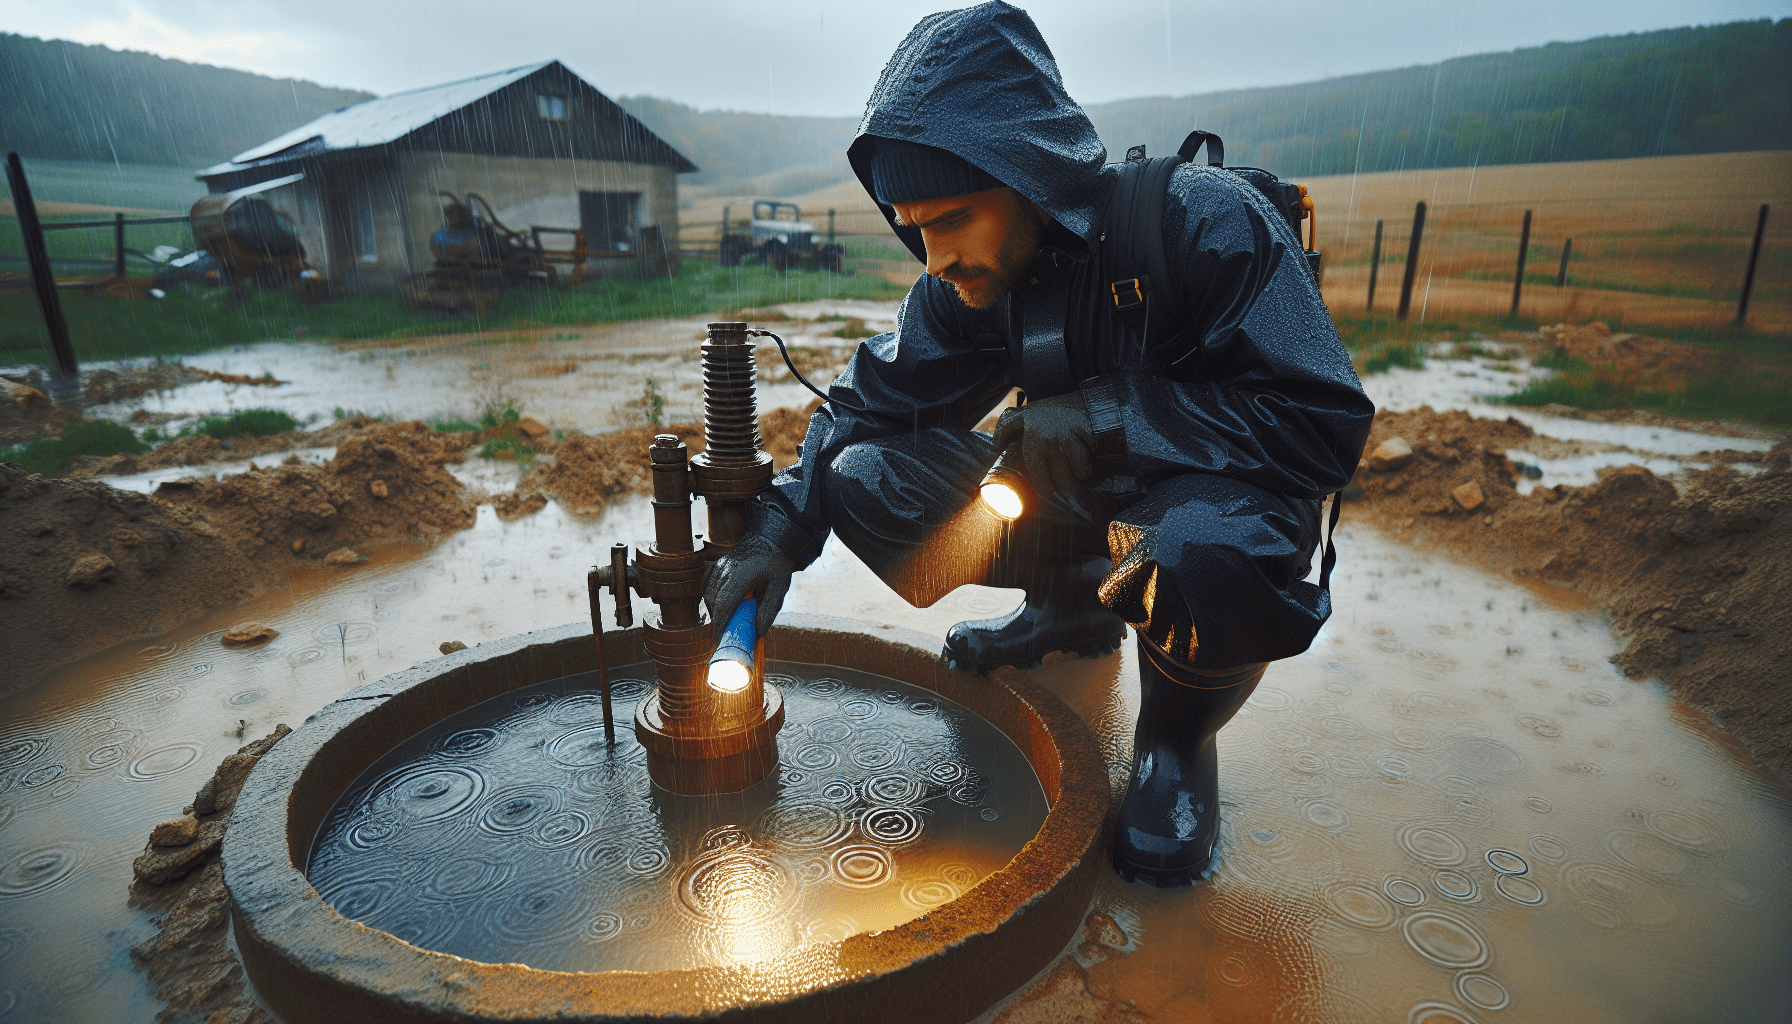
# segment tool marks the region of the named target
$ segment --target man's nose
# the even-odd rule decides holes
[[[926,273],[937,277],[946,269],[958,262],[955,251],[944,244],[930,237],[930,233],[923,231],[923,241],[927,258]]]

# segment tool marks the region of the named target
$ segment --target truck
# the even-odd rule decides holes
[[[844,246],[836,242],[834,226],[835,210],[828,210],[828,229],[825,243],[816,244],[814,226],[804,221],[796,204],[772,200],[755,200],[751,208],[751,218],[743,232],[733,223],[730,206],[724,206],[718,261],[724,266],[737,266],[747,257],[757,257],[762,264],[780,272],[795,268],[841,272],[844,268]]]

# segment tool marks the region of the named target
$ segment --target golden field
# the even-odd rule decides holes
[[[1722,325],[1732,321],[1760,204],[1772,204],[1748,324],[1766,332],[1792,331],[1792,151],[1772,151],[1622,160],[1413,170],[1303,179],[1318,208],[1318,246],[1325,254],[1324,294],[1336,313],[1361,313],[1365,307],[1375,223],[1384,221],[1382,257],[1375,298],[1376,311],[1391,313],[1398,302],[1415,202],[1428,206],[1412,301],[1412,320],[1508,313],[1523,211],[1534,211],[1521,316],[1547,322],[1606,319],[1616,327]],[[790,199],[822,231],[829,207],[837,211],[837,228],[855,244],[856,266],[904,284],[920,269],[902,253],[856,180]],[[683,240],[690,249],[714,244],[725,201],[736,219],[744,217],[752,197],[700,197],[681,213]],[[1568,287],[1554,286],[1564,240],[1573,237]]]

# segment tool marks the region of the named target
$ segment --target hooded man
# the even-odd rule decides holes
[[[1000,665],[1030,666],[1052,651],[1105,655],[1135,626],[1142,695],[1132,774],[1113,840],[1113,864],[1124,877],[1166,887],[1189,884],[1211,871],[1219,824],[1215,734],[1253,692],[1267,662],[1303,652],[1331,611],[1328,594],[1304,581],[1321,534],[1321,499],[1349,482],[1373,417],[1292,229],[1259,192],[1231,172],[1184,163],[1173,171],[1158,228],[1174,282],[1173,337],[1148,339],[1115,312],[1103,219],[1118,178],[1088,117],[1066,93],[1050,51],[1024,11],[997,1],[922,19],[885,67],[848,158],[898,235],[927,267],[902,304],[897,330],[863,342],[810,421],[800,457],[749,510],[748,534],[712,571],[705,596],[714,622],[727,621],[743,596],[761,593],[757,625],[768,630],[797,571],[814,561],[831,531],[912,605],[927,606],[965,582],[1024,589],[1026,602],[1010,616],[955,625],[944,648],[954,667],[983,674]],[[975,504],[979,483],[999,452],[1013,448],[1036,494],[1023,515],[1007,527]],[[994,437],[972,429],[1015,386],[1026,402],[1002,414]]]

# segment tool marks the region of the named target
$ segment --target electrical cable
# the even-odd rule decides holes
[[[794,365],[788,353],[784,340],[778,335],[770,331],[761,329],[749,329],[745,333],[750,336],[758,336],[769,337],[775,342],[784,361],[791,372],[806,388],[824,401],[828,401],[828,395],[810,382]]]

